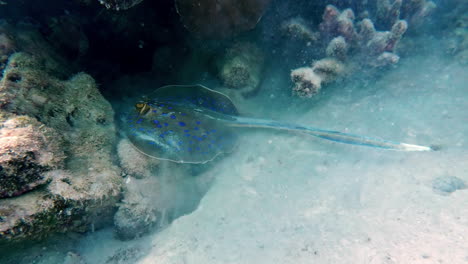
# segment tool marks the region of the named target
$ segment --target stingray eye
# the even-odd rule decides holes
[[[135,106],[137,111],[141,114],[144,114],[148,111],[150,107],[145,103],[137,103]]]

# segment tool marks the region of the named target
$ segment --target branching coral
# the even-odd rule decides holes
[[[326,55],[325,59],[318,60],[311,68],[305,67],[292,71],[291,78],[295,85],[293,88],[294,93],[302,97],[310,97],[318,92],[323,84],[331,82],[341,76],[344,72],[357,70],[367,67],[382,67],[392,65],[399,61],[399,56],[394,53],[398,43],[408,28],[407,21],[399,19],[402,2],[399,0],[395,0],[392,5],[388,4],[380,3],[378,10],[380,15],[379,19],[391,24],[390,30],[386,31],[377,31],[371,19],[365,18],[356,23],[353,10],[347,9],[341,11],[333,5],[329,5],[326,7],[322,17],[322,21],[318,26],[320,36],[317,45],[325,47],[322,53]],[[294,24],[289,23],[287,28],[300,29],[300,32],[307,32],[306,36],[313,35],[305,24],[297,25],[301,20],[296,20]],[[353,64],[349,63],[351,56],[353,59]],[[348,71],[344,71],[345,67]]]

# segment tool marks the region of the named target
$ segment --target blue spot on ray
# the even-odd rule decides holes
[[[179,122],[179,125],[183,127],[186,126],[185,122]]]

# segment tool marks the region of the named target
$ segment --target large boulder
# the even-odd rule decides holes
[[[38,40],[36,31],[22,31],[14,36],[16,41],[23,42],[26,52],[18,52],[9,56],[0,85],[0,186],[0,243],[10,241],[41,238],[54,232],[83,231],[95,228],[112,221],[116,203],[120,200],[121,177],[119,168],[114,164],[112,150],[116,140],[113,109],[100,93],[92,77],[84,73],[80,73],[64,78],[67,72],[65,65],[61,64],[51,56],[41,56],[51,52],[42,52],[51,49],[43,40],[28,43],[28,39]]]

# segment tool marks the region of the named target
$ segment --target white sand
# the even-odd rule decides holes
[[[216,176],[216,181],[201,202],[196,211],[178,219],[163,231],[129,243],[108,244],[108,249],[120,245],[127,247],[136,245],[151,248],[138,263],[178,264],[241,263],[377,263],[468,263],[468,190],[459,190],[445,196],[432,191],[432,179],[442,176],[455,176],[468,182],[468,76],[466,67],[444,64],[436,58],[415,58],[405,62],[371,87],[363,88],[350,85],[340,88],[334,87],[309,111],[298,115],[291,110],[276,114],[279,118],[320,127],[370,135],[417,144],[441,144],[442,151],[403,153],[332,143],[306,136],[264,131],[254,131],[243,136],[237,152],[218,162],[208,173]],[[102,263],[104,250],[88,247],[80,249],[89,263]],[[264,86],[274,85],[274,78]],[[247,111],[255,113],[252,105]]]

